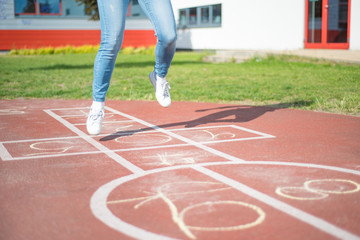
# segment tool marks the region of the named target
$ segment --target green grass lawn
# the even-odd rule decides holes
[[[359,115],[360,109],[360,65],[338,64],[284,56],[272,56],[265,58],[256,58],[240,64],[228,63],[215,64],[202,62],[202,54],[191,52],[177,52],[167,77],[172,87],[171,93],[173,101],[191,101],[233,103],[259,105],[274,105],[278,106],[355,115]],[[4,55],[0,56],[0,99],[33,98],[84,99],[91,99],[91,89],[93,69],[95,54],[84,54],[47,55],[37,56],[14,56]],[[148,55],[127,55],[119,54],[107,98],[107,99],[130,100],[155,100],[152,86],[147,76],[153,70],[154,56]]]

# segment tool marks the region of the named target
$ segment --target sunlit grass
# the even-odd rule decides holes
[[[269,105],[356,115],[360,113],[360,65],[338,64],[327,62],[322,62],[294,57],[280,56],[271,56],[264,58],[256,58],[240,64],[228,63],[213,64],[202,62],[202,53],[186,52],[177,52],[167,77],[171,85],[171,93],[173,101],[191,101],[232,103],[262,105]],[[83,54],[50,55],[34,56],[0,56],[0,99],[30,98],[91,99],[91,89],[95,53]],[[116,64],[107,98],[122,100],[155,100],[152,86],[147,75],[153,70],[154,56],[150,55],[119,55]]]

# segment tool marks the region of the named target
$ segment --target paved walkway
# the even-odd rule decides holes
[[[341,50],[319,49],[300,49],[296,50],[218,50],[214,56],[210,56],[205,60],[215,62],[226,62],[230,61],[241,62],[247,59],[251,58],[255,56],[263,56],[269,54],[278,54],[295,55],[305,57],[328,60],[332,61],[341,62],[360,64],[360,50]]]

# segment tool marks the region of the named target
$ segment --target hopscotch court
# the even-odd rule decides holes
[[[97,236],[130,239],[249,239],[286,239],[299,233],[299,239],[305,236],[309,239],[360,239],[360,232],[358,227],[360,220],[356,205],[360,196],[360,172],[355,166],[349,168],[349,162],[342,166],[302,161],[252,160],[246,158],[245,150],[253,147],[274,144],[282,135],[274,135],[272,129],[265,131],[233,121],[215,121],[188,127],[184,124],[168,124],[166,119],[162,119],[165,123],[150,124],[146,116],[117,110],[115,106],[107,106],[102,135],[90,137],[86,132],[85,119],[88,111],[87,107],[55,107],[49,108],[34,109],[46,117],[54,127],[59,126],[64,134],[51,134],[47,137],[16,139],[0,139],[0,155],[3,165],[14,163],[21,168],[22,163],[57,164],[65,159],[75,161],[79,164],[90,159],[86,164],[88,168],[97,166],[90,161],[95,158],[98,165],[102,158],[107,159],[103,170],[109,169],[113,177],[105,182],[98,182],[96,188],[89,189],[88,197],[80,198],[83,205],[88,207],[86,214],[91,217],[92,224],[103,229]],[[18,106],[7,110],[3,108],[0,115],[4,120],[3,129],[11,125],[6,118],[25,119],[22,115],[32,114],[30,108]],[[252,154],[262,156],[261,149]],[[71,225],[74,230],[82,228],[80,223],[78,227]],[[257,116],[260,120],[266,114]],[[278,149],[286,147],[283,143]],[[118,173],[115,168],[122,168]],[[48,180],[51,185],[51,175]],[[86,183],[80,186],[86,188]],[[101,173],[106,175],[107,171]]]

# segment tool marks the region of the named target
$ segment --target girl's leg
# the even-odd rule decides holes
[[[100,17],[101,29],[101,44],[95,60],[94,67],[93,92],[93,103],[90,110],[87,121],[87,130],[89,134],[96,135],[100,133],[102,129],[102,120],[104,117],[104,103],[107,91],[109,87],[110,81],[115,64],[116,58],[122,45],[126,14],[128,6],[128,0],[98,0],[98,5]]]
[[[159,77],[163,78],[166,76],[175,52],[176,32],[176,25],[173,12],[172,7],[170,0],[139,0],[140,5],[149,18],[152,23],[154,27],[157,38],[157,42],[155,54],[155,72]]]
[[[101,44],[95,60],[94,67],[93,92],[93,100],[97,102],[105,102],[106,93],[109,87],[110,81],[117,56],[122,44],[125,25],[125,20],[128,7],[128,0],[98,0],[98,5],[100,17],[101,29]]]

